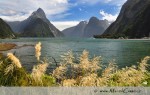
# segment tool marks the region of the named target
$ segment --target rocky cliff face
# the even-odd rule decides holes
[[[95,17],[91,17],[89,21],[90,22],[84,21],[80,22],[78,25],[70,28],[68,28],[62,31],[66,36],[71,37],[93,37],[95,35],[101,35],[103,32],[104,34],[104,32],[109,25],[109,22],[106,20],[100,20]]]
[[[19,22],[7,22],[12,28],[15,32],[17,32],[21,34],[21,36],[28,37],[59,37],[64,35],[52,24],[51,23],[46,17],[45,13],[40,7],[38,10],[32,13],[30,17],[29,16],[26,20]]]
[[[14,38],[15,36],[12,30],[8,24],[6,23],[0,18],[0,38]]]
[[[110,25],[111,26],[107,29],[103,35],[118,36],[118,37],[121,36],[126,36],[130,38],[137,38],[148,37],[150,33],[150,10],[149,12],[150,8],[150,0],[128,0],[123,6],[119,15],[116,21]]]

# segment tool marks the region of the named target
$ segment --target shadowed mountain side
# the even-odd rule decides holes
[[[6,23],[0,18],[0,38],[14,38],[15,37],[14,33],[8,24]]]
[[[121,37],[136,38],[149,37],[150,31],[150,10],[149,12],[150,8],[150,0],[128,0],[123,6],[119,15],[116,21],[110,25],[110,27],[106,30],[102,36],[105,37]],[[96,36],[99,37],[101,36]]]
[[[83,36],[84,34],[84,37],[93,37],[95,35],[99,35],[103,34],[105,30],[106,30],[109,25],[109,22],[106,20],[100,20],[95,17],[91,17],[93,18],[90,18],[89,22],[85,28],[84,32]]]
[[[66,29],[62,31],[65,35],[65,36],[70,37],[82,37],[84,33],[84,30],[87,24],[87,22],[85,21],[81,21],[77,26],[71,27]]]
[[[54,37],[53,33],[52,32],[49,28],[48,24],[45,23],[42,19],[38,18],[36,19],[33,21],[31,21],[33,22],[29,24],[25,27],[23,32],[22,32],[21,36],[26,37]]]
[[[90,22],[85,21],[81,21],[77,26],[71,27],[64,30],[61,32],[65,34],[65,36],[70,37],[93,37],[94,35],[98,35],[99,33],[99,35],[103,33],[109,25],[109,22],[106,20],[100,20],[95,17],[91,17],[89,21]]]

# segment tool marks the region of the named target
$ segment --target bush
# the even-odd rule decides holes
[[[1,64],[0,65],[0,85],[3,86],[25,86],[29,85],[29,76],[25,70],[24,68],[19,68],[13,64],[12,65],[12,61],[7,58],[4,58],[0,60]]]
[[[4,57],[0,59],[0,86],[54,86],[56,83],[55,78],[51,76],[46,74],[42,74],[41,79],[41,81],[35,81],[34,76],[33,78],[32,74],[28,73],[22,66],[20,67],[19,67],[13,62],[17,62],[15,61],[13,61],[7,57]],[[13,56],[15,57],[14,54]]]

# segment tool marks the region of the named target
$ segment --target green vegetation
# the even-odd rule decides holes
[[[4,57],[3,56],[2,52],[1,54],[0,52],[0,58]]]
[[[55,78],[52,77],[52,76],[45,74],[43,74],[40,81],[35,80],[32,75],[33,74],[28,73],[22,66],[20,67],[16,64],[20,64],[19,61],[11,56],[12,58],[9,58],[10,56],[4,57],[4,55],[1,59],[0,57],[0,86],[54,86],[55,84]]]
[[[53,70],[52,74],[45,73],[49,64],[45,60],[41,60],[40,58],[41,52],[41,43],[37,43],[35,47],[35,55],[37,59],[38,63],[33,68],[31,73],[28,72],[23,68],[19,59],[11,53],[8,53],[6,57],[1,57],[0,60],[0,86],[150,86],[150,73],[148,69],[146,69],[150,66],[148,65],[150,58],[150,56],[145,57],[139,64],[138,66],[125,67],[125,68],[118,69],[117,65],[113,61],[109,63],[109,65],[104,68],[102,68],[102,63],[101,65],[102,60],[100,56],[89,58],[89,52],[85,50],[84,50],[82,54],[76,58],[73,53],[74,52],[70,51],[61,56],[62,58],[62,62],[61,60],[60,65]]]
[[[12,30],[7,23],[5,23],[0,17],[0,38],[14,38],[15,36]]]
[[[121,38],[128,39],[128,38],[129,37],[124,34],[110,34],[112,35],[108,34],[105,34],[101,35],[94,35],[94,38],[104,38],[113,39],[117,39]]]

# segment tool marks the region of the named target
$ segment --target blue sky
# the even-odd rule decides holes
[[[32,12],[37,10],[39,7],[43,9],[45,12],[47,17],[55,26],[61,30],[67,27],[73,26],[79,23],[80,21],[85,20],[89,20],[90,17],[94,16],[100,19],[106,19],[111,22],[115,21],[119,13],[122,6],[126,1],[127,0],[0,0],[0,17],[8,21],[20,21],[25,19],[29,16],[30,16]]]
[[[77,0],[70,0],[69,3],[74,4],[76,5],[72,6],[71,7],[67,12],[69,14],[62,19],[58,19],[61,20],[86,20],[93,16],[95,16],[100,19],[102,19],[103,15],[100,14],[100,11],[105,11],[107,13],[114,15],[118,14],[118,13],[120,10],[120,6],[103,3],[97,3],[93,4],[83,3],[76,4],[75,1]],[[56,19],[57,21],[57,18]]]

